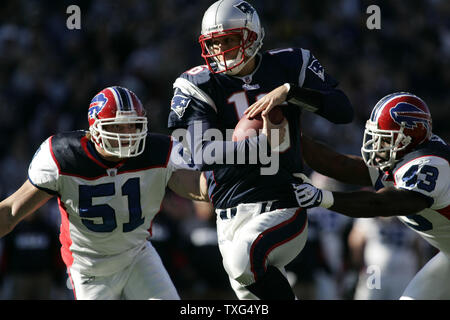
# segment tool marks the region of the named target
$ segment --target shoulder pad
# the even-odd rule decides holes
[[[297,84],[302,87],[305,80],[307,67],[309,66],[312,55],[310,51],[306,49],[300,48],[278,48],[280,49],[275,49],[264,52],[263,57],[265,59],[269,59],[274,61],[287,70],[292,72],[296,72]]]
[[[213,108],[217,113],[217,108],[215,102],[210,96],[209,92],[211,92],[211,82],[210,84],[211,75],[210,71],[209,71],[206,66],[198,66],[200,67],[204,67],[207,69],[203,69],[196,71],[190,71],[199,67],[188,70],[175,80],[173,87],[175,90],[175,94],[172,100],[172,108],[175,112],[175,107],[178,106],[177,101],[177,95],[179,95],[181,99],[188,99],[191,97],[196,99],[207,104]]]
[[[186,79],[196,85],[202,85],[208,83],[210,80],[212,75],[210,71],[206,65],[199,65],[188,70],[181,74],[180,77]]]

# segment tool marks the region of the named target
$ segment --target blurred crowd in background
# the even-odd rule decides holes
[[[203,62],[198,39],[203,13],[214,0],[87,0],[81,1],[13,0],[0,3],[0,198],[4,199],[25,181],[29,162],[42,141],[57,132],[88,128],[87,111],[91,98],[105,86],[120,85],[129,88],[139,96],[147,111],[151,132],[168,133],[167,121],[172,93],[172,84],[179,74]],[[303,123],[305,132],[343,152],[359,154],[365,122],[376,102],[386,94],[397,91],[410,91],[427,101],[433,118],[433,132],[450,142],[450,2],[445,0],[377,1],[355,0],[255,0],[249,2],[256,8],[266,32],[263,50],[286,47],[302,47],[310,50],[330,74],[340,82],[340,88],[348,95],[356,111],[353,124],[335,126],[317,116],[305,113]],[[411,249],[411,264],[415,270],[435,252],[424,243],[406,239],[401,235],[411,232],[394,221],[381,221],[382,227],[371,226],[373,232],[364,231],[366,238],[352,236],[358,223],[329,211],[316,209],[321,212],[311,212],[308,244],[298,258],[288,266],[290,281],[302,299],[353,299],[367,267],[363,252],[370,241],[369,235],[380,229],[383,261],[377,265],[389,265],[389,250],[405,252]],[[183,299],[235,299],[221,263],[215,231],[215,216],[208,204],[190,202],[168,191],[162,210],[155,219],[152,239]],[[59,215],[56,201],[51,201],[36,214],[22,223],[13,234],[0,240],[0,298],[34,299],[73,299],[64,266],[60,260],[58,239]],[[81,10],[81,29],[69,30],[66,26],[67,6],[77,4]],[[381,14],[381,29],[369,30],[366,25],[368,5],[378,4]],[[320,183],[342,190],[351,188],[309,172]],[[45,292],[35,292],[42,287],[51,288]],[[384,298],[395,298],[396,293]]]

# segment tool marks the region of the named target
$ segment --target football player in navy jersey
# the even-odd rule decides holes
[[[248,2],[239,0],[220,0],[211,5],[204,13],[199,41],[206,64],[194,67],[180,75],[175,81],[168,126],[171,130],[186,129],[185,149],[198,169],[206,172],[208,194],[217,214],[217,229],[219,246],[232,287],[240,299],[296,299],[285,275],[284,267],[299,254],[305,243],[307,235],[307,220],[306,211],[298,206],[290,185],[297,180],[292,174],[302,172],[300,115],[304,110],[316,113],[334,123],[350,123],[353,117],[352,106],[344,93],[336,88],[337,82],[328,74],[309,50],[300,48],[283,48],[260,52],[264,35],[257,12]],[[264,134],[235,142],[226,140],[228,130],[234,129],[248,107],[269,92],[278,87],[289,89],[289,101],[281,107],[288,124],[282,124],[285,139],[271,152],[280,158],[281,166],[274,174],[262,174],[261,165],[254,165],[250,161],[230,166],[229,150],[237,150],[249,155],[256,145],[264,144]],[[211,132],[222,132],[222,137],[211,139]],[[269,128],[264,114],[265,129]],[[211,157],[205,162],[205,152]],[[259,156],[258,163],[263,163]]]
[[[205,191],[201,192],[199,183],[202,179],[199,172],[191,170],[176,151],[178,143],[169,136],[149,133],[147,127],[147,120],[142,104],[134,93],[124,87],[108,87],[97,94],[92,100],[88,110],[89,131],[76,131],[54,135],[44,141],[34,156],[28,171],[28,180],[14,193],[0,203],[0,237],[8,233],[23,219],[32,213],[54,196],[58,198],[61,220],[60,237],[62,258],[66,265],[73,284],[75,299],[179,299],[178,294],[158,254],[147,239],[151,234],[151,222],[159,211],[167,186],[179,194],[192,199],[209,201]]]
[[[450,221],[450,146],[432,132],[432,119],[428,107],[422,99],[410,93],[400,92],[388,95],[379,101],[374,108],[369,119],[366,123],[363,144],[361,149],[362,157],[340,154],[304,136],[305,161],[316,171],[347,183],[373,186],[377,192],[363,191],[344,193],[318,189],[309,182],[293,185],[299,204],[306,208],[321,206],[348,216],[364,218],[379,216],[385,217],[396,216],[409,227],[440,251],[413,278],[403,293],[401,299],[450,299]]]

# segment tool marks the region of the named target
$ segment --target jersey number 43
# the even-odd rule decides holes
[[[439,173],[438,169],[432,166],[426,165],[419,167],[418,165],[414,165],[404,174],[403,180],[407,186],[412,186],[416,184],[418,188],[426,191],[431,192],[435,189],[436,185],[436,181],[438,177]],[[432,223],[429,220],[422,216],[417,214],[407,216],[408,219],[414,221],[414,225],[413,223],[406,222],[409,226],[418,231],[430,231],[433,227]]]

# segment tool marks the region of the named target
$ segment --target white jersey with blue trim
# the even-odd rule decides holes
[[[450,147],[441,139],[434,135],[430,141],[407,155],[400,161],[395,166],[392,170],[392,174],[387,173],[369,166],[369,171],[373,184],[377,190],[388,186],[418,192],[430,198],[431,206],[419,212],[406,216],[397,217],[408,226],[418,233],[432,245],[443,252],[450,258],[450,169],[449,165],[450,157]]]
[[[61,253],[66,266],[88,275],[108,275],[123,269],[145,245],[151,230],[152,220],[160,210],[168,181],[175,170],[181,168],[188,168],[174,147],[174,141],[168,136],[149,134],[147,138],[146,150],[139,156],[130,158],[115,164],[105,164],[95,153],[94,146],[86,137],[84,132],[80,131],[52,136],[42,143],[31,162],[28,173],[30,182],[36,187],[49,193],[57,195],[61,217],[60,241],[62,245]]]

